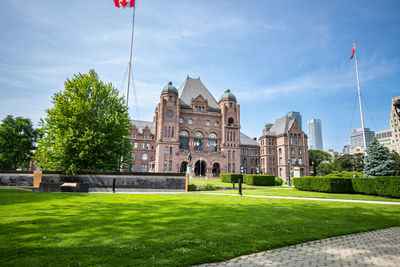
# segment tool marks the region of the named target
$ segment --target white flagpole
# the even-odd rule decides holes
[[[355,56],[355,60],[356,72],[357,80],[358,92],[360,107],[361,121],[362,125],[363,141],[365,150],[367,146],[366,141],[365,131],[364,124],[363,114],[361,98],[360,87],[359,79],[358,66],[357,60],[356,49],[355,49],[354,56]],[[353,41],[353,44],[355,48],[355,46],[355,41]]]
[[[133,8],[132,26],[131,42],[130,51],[129,69],[128,72],[128,81],[126,97],[126,106],[128,107],[129,94],[130,82],[130,77],[132,57],[133,38],[134,34],[134,22],[135,16],[136,2],[135,5]]]

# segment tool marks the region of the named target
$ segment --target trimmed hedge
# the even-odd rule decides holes
[[[237,183],[238,181],[238,179],[243,179],[243,175],[241,174],[220,174],[221,183],[222,182],[232,183],[233,181]]]
[[[377,195],[382,196],[400,198],[400,177],[390,176],[381,176],[383,177],[367,178],[354,178],[352,179],[354,191],[358,193],[373,195]]]
[[[354,191],[352,185],[352,178],[318,177],[299,177],[293,179],[293,183],[296,189],[307,191],[327,192],[332,193],[353,193]]]
[[[275,177],[275,184],[273,185],[280,186],[283,184],[283,179],[282,179],[279,177]]]
[[[248,184],[249,185],[256,185],[269,186],[273,186],[275,183],[275,176],[271,175],[261,175],[249,174],[245,174],[244,177],[244,183]]]
[[[400,198],[400,177],[396,176],[387,176],[367,178],[342,178],[325,176],[327,177],[301,177],[293,179],[293,183],[296,189],[307,191],[327,192],[334,193],[357,193],[390,197]]]

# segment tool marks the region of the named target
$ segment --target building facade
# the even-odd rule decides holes
[[[297,122],[297,120],[291,117],[285,116],[284,117],[277,119],[271,128],[268,123],[264,128],[265,135],[259,137],[261,173],[274,175],[280,177],[285,180],[288,180],[289,176],[293,177],[293,167],[300,167],[300,176],[305,176],[309,175],[308,144],[308,138],[302,130]]]
[[[235,96],[227,89],[218,102],[200,80],[188,77],[178,89],[170,83],[162,89],[159,102],[156,107],[153,122],[145,121],[132,121],[131,137],[133,161],[130,170],[136,172],[168,172],[173,173],[186,172],[190,165],[194,175],[198,177],[218,177],[220,173],[226,173],[271,174],[287,180],[291,168],[299,166],[301,175],[309,175],[307,137],[301,129],[295,118],[286,116],[277,120],[274,124],[266,124],[263,136],[258,140],[250,137],[241,132],[240,107]]]
[[[309,147],[310,149],[319,150],[323,150],[322,132],[321,121],[320,119],[312,119],[308,121],[309,136],[308,134],[309,140]]]
[[[240,107],[237,103],[236,98],[228,89],[217,102],[199,78],[197,79],[187,77],[184,83],[180,86],[179,90],[174,87],[171,82],[163,88],[153,119],[154,126],[155,150],[154,172],[185,172],[189,164],[189,151],[191,158],[191,164],[196,176],[216,177],[221,173],[240,173]]]
[[[151,162],[154,162],[155,157],[154,142],[154,128],[152,122],[135,120],[136,121],[132,121],[132,125],[130,139],[132,147],[131,155],[132,161],[129,167],[131,172],[148,172],[151,168]]]
[[[240,153],[241,163],[240,167],[241,169],[241,173],[248,174],[257,174],[261,173],[260,166],[260,148],[259,144],[256,139],[257,138],[251,138],[248,136],[242,133],[240,133]]]
[[[392,130],[390,129],[388,130],[380,131],[375,133],[375,138],[377,138],[378,142],[384,146],[390,149],[391,148],[392,140]]]
[[[364,148],[364,145],[362,128],[360,128],[352,131],[352,132],[350,135],[350,150],[353,150],[358,147]],[[370,130],[369,128],[364,128],[365,136],[366,140],[366,144],[368,147],[368,144],[372,141],[375,136],[375,132]]]
[[[391,120],[390,120],[392,136],[391,149],[399,153],[400,153],[400,96],[392,99],[391,108]]]

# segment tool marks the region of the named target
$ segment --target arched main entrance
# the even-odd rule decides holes
[[[214,177],[218,177],[220,174],[220,167],[219,163],[215,163],[213,164],[212,173]]]
[[[206,163],[204,161],[200,160],[199,160],[195,163],[195,167],[194,171],[196,176],[205,176],[206,174]]]
[[[187,171],[187,167],[188,163],[184,161],[184,162],[181,163],[180,168],[180,173],[186,173]]]

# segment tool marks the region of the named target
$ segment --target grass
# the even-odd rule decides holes
[[[146,195],[55,193],[42,193],[0,189],[0,266],[131,266],[187,266],[201,263],[225,260],[240,255],[328,237],[400,225],[400,206],[353,203],[339,203],[297,200],[277,199],[241,198],[229,196],[218,196],[206,194]]]
[[[198,186],[204,186],[207,184],[212,184],[215,186],[223,187],[232,188],[233,185],[234,184],[230,183],[221,182],[219,178],[218,179],[212,178],[208,179],[202,178],[192,178],[194,179],[190,179],[189,182],[190,184],[194,184]],[[252,188],[256,189],[265,188],[283,188],[280,186],[258,186],[252,185],[242,184],[242,187],[245,188]],[[235,183],[235,188],[238,188],[238,183]]]
[[[296,190],[295,188],[291,189],[287,189],[287,186],[286,189],[276,189],[272,190],[268,189],[252,190],[242,190],[242,195],[255,195],[272,196],[295,197],[317,198],[334,199],[364,200],[373,201],[383,201],[396,202],[400,202],[400,199],[396,198],[388,198],[379,196],[356,194],[351,194],[329,193],[316,192]],[[238,190],[225,190],[221,191],[210,191],[206,193],[209,193],[238,194]],[[201,193],[205,193],[204,191]]]

